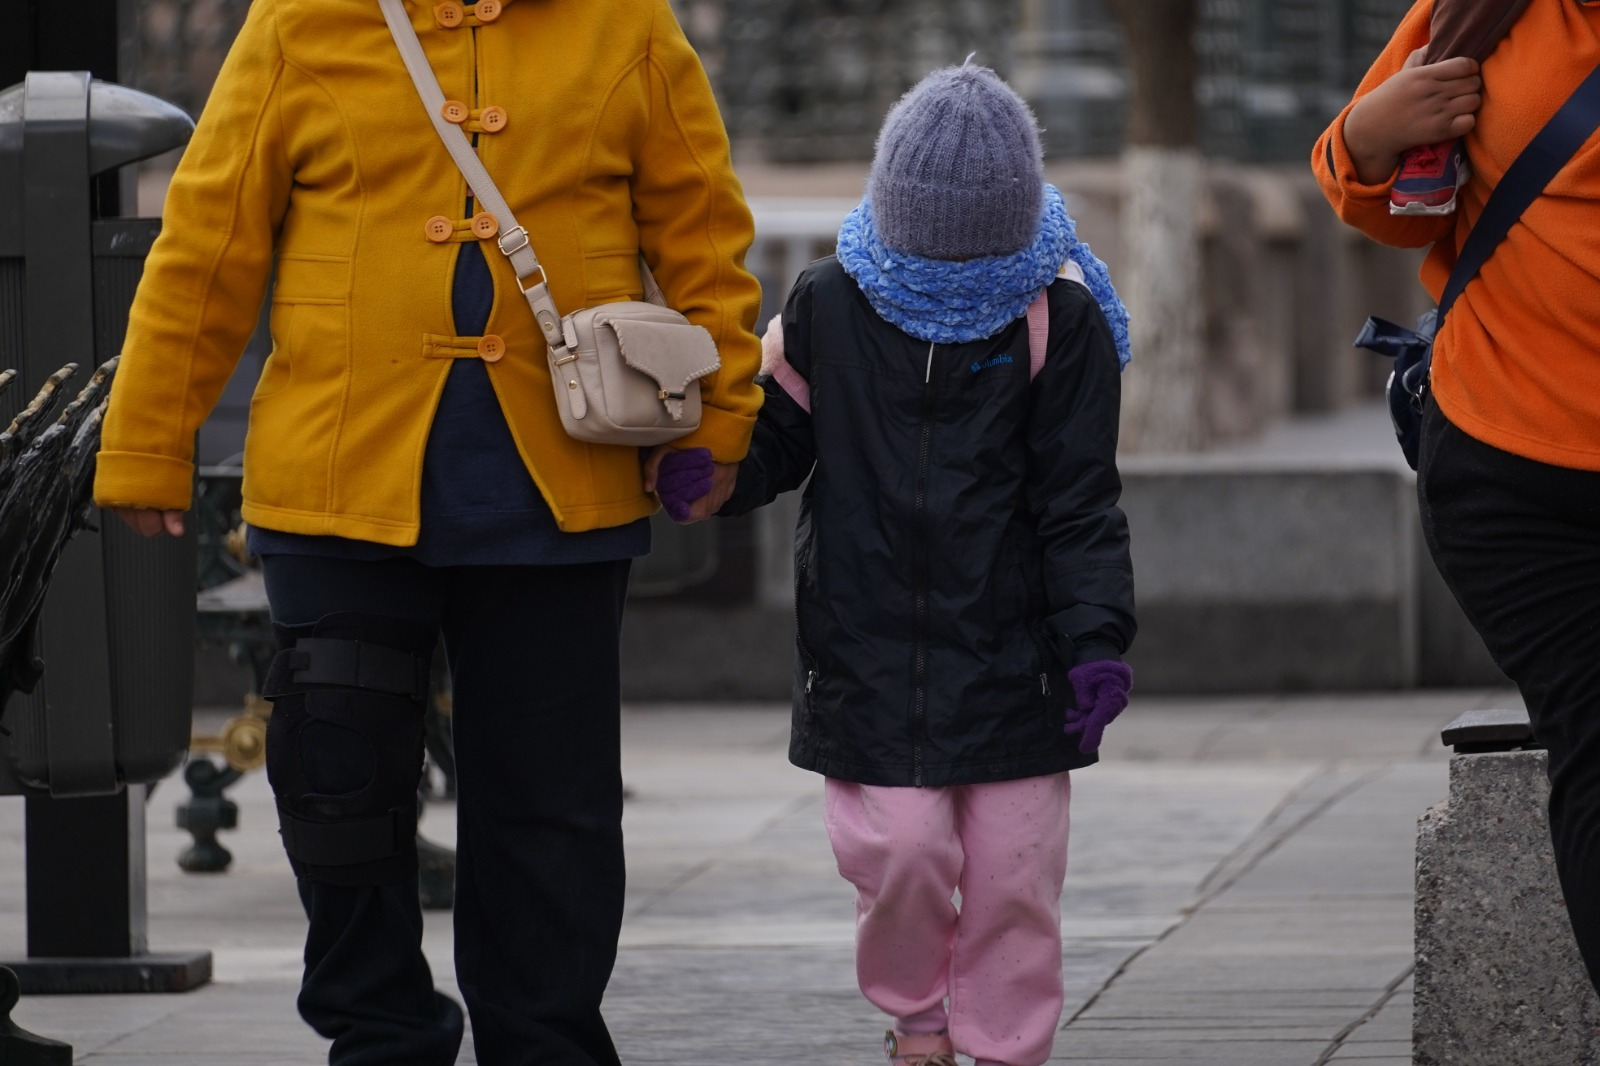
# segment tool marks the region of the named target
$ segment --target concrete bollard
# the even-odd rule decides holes
[[[1417,844],[1415,931],[1414,1066],[1550,1066],[1600,1063],[1600,1004],[1577,951],[1555,869],[1547,815],[1546,751],[1504,750],[1532,742],[1525,712],[1518,711],[1474,712],[1445,729],[1445,742],[1454,745],[1448,799],[1421,816]]]

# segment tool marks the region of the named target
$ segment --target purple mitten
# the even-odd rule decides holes
[[[1075,706],[1068,709],[1063,730],[1067,734],[1082,733],[1078,748],[1085,753],[1097,752],[1105,730],[1128,704],[1132,676],[1131,669],[1124,663],[1114,659],[1083,663],[1069,670],[1068,678],[1073,687]]]
[[[710,451],[706,447],[669,451],[659,463],[656,480],[656,493],[672,521],[683,522],[688,518],[691,505],[709,492],[713,482],[714,465]]]

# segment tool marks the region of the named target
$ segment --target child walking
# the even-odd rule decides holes
[[[764,407],[724,515],[746,512],[806,482],[796,537],[797,644],[791,761],[826,776],[825,822],[841,872],[858,889],[857,972],[862,993],[894,1020],[885,1044],[892,1066],[954,1066],[956,1051],[995,1066],[1036,1066],[1048,1058],[1063,1004],[1059,907],[1066,862],[1071,771],[1094,763],[1104,727],[1125,707],[1132,674],[1119,658],[1135,633],[1129,541],[1116,464],[1120,366],[1127,361],[1126,314],[1098,260],[1078,241],[1059,192],[1044,183],[1038,130],[1024,102],[990,70],[971,64],[933,72],[894,107],[883,126],[865,198],[842,226],[837,253],[805,270],[768,334]],[[682,517],[711,484],[709,454],[671,451],[661,459],[654,483],[670,511]]]

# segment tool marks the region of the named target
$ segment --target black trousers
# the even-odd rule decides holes
[[[1501,669],[1518,685],[1530,714],[1536,739],[1548,749],[1551,792],[1549,813],[1557,866],[1573,927],[1592,982],[1600,989],[1600,473],[1552,466],[1507,453],[1475,439],[1451,424],[1430,398],[1424,419],[1418,485],[1424,534],[1441,573]]]
[[[482,1065],[613,1066],[619,1062],[599,1008],[615,959],[624,893],[618,648],[629,561],[559,566],[426,567],[408,560],[360,561],[314,556],[274,555],[263,561],[274,621],[297,626],[338,611],[381,614],[439,627],[454,683],[453,729],[458,772],[457,882],[454,916],[457,977],[471,1018],[476,1055]],[[332,1040],[332,1066],[444,1066],[455,1061],[462,1034],[460,1009],[436,991],[420,946],[422,922],[415,878],[407,884],[352,888],[300,880],[309,926],[299,1011],[318,1032]]]

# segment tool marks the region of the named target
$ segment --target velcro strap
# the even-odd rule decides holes
[[[365,819],[333,822],[310,821],[286,810],[279,805],[280,829],[286,853],[295,860],[312,866],[335,867],[377,862],[395,857],[416,834],[416,812],[414,807],[393,809],[381,815]]]
[[[306,637],[298,640],[292,648],[279,652],[272,661],[263,689],[263,696],[270,699],[295,692],[332,686],[363,689],[403,696],[420,701],[426,699],[430,688],[430,663],[421,656],[373,643],[335,638]]]

